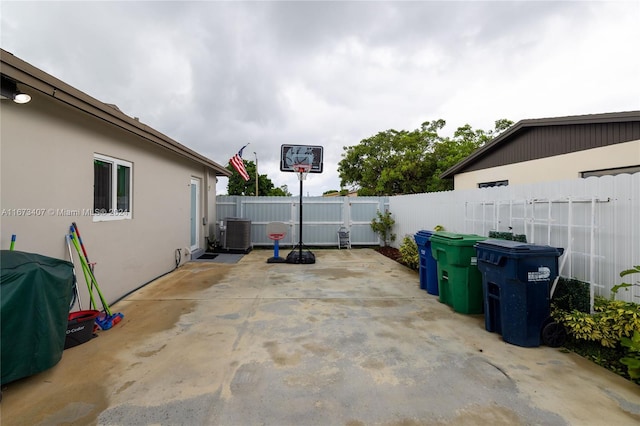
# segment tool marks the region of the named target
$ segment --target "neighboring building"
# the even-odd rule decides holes
[[[208,236],[213,236],[216,221],[215,192],[217,176],[229,176],[230,172],[220,165],[120,111],[117,107],[103,103],[1,49],[2,96],[0,114],[1,134],[1,249],[9,249],[11,234],[17,235],[15,249],[63,259],[69,259],[65,238],[72,221],[77,223],[90,260],[96,263],[96,277],[108,301],[113,301],[153,279],[174,269],[178,259],[184,259],[192,252],[206,248]],[[12,103],[13,95],[18,91],[31,95],[31,101],[25,104]],[[87,292],[83,278],[79,278],[81,291]]]
[[[359,193],[355,190],[353,190],[349,191],[345,190],[343,191],[338,191],[325,193],[321,196],[326,197],[337,197],[342,196],[353,197],[357,197]]]
[[[520,121],[500,135],[442,174],[440,178],[454,178],[454,189],[465,189],[571,179],[584,177],[640,172],[640,111],[625,112],[524,120]]]

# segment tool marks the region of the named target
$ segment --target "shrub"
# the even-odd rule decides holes
[[[406,234],[400,247],[401,260],[403,264],[414,270],[419,270],[419,257],[418,248],[416,243],[414,239]]]
[[[373,219],[370,225],[373,231],[379,235],[383,242],[385,247],[389,245],[389,241],[395,241],[396,235],[390,232],[392,228],[396,221],[391,217],[391,213],[387,210],[384,214],[379,211],[377,213],[377,218]]]
[[[594,313],[590,315],[588,307],[589,289],[588,284],[575,280],[561,279],[552,300],[552,317],[567,328],[570,336],[567,347],[576,352],[591,359],[596,363],[640,385],[640,306],[636,303],[613,300],[618,291],[638,284],[623,283],[613,288],[611,298],[594,297]],[[621,277],[640,272],[640,267],[635,265],[634,269],[626,270],[620,273]]]
[[[585,313],[575,309],[569,312],[554,307],[552,315],[557,322],[562,323],[570,334],[579,340],[594,341],[599,342],[602,346],[612,348],[616,347],[623,337],[630,338],[636,330],[640,330],[640,312],[636,303],[611,300],[598,296],[594,300],[594,314]]]
[[[636,283],[628,283],[624,282],[613,287],[611,291],[612,295],[611,296],[613,300],[620,289],[625,289],[623,290],[628,291],[630,287],[636,286],[640,286],[640,281],[636,281]],[[634,266],[633,268],[620,272],[620,277],[624,277],[633,274],[640,273],[640,266]]]
[[[525,243],[527,242],[526,235],[522,234],[514,234],[511,232],[489,231],[488,238],[508,240],[520,242]]]
[[[571,311],[575,310],[586,313],[590,313],[590,291],[589,284],[575,279],[569,279],[560,277],[557,284],[552,300],[552,304],[554,308],[566,311]]]
[[[640,378],[640,333],[637,329],[631,338],[624,337],[620,339],[623,347],[627,348],[627,352],[626,356],[620,359],[621,363],[627,366],[627,371],[630,378],[636,381]]]

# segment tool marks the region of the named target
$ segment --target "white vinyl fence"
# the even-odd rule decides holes
[[[303,197],[303,243],[308,246],[329,246],[338,247],[338,230],[342,227],[348,228],[352,245],[379,245],[380,241],[377,234],[372,231],[370,224],[378,212],[387,209],[388,197]],[[288,230],[286,237],[280,241],[280,246],[291,246],[299,243],[299,209],[300,199],[296,197],[257,197],[235,196],[217,196],[216,201],[217,217],[220,222],[229,217],[239,217],[251,220],[251,241],[253,246],[272,246],[273,242],[267,236],[266,227],[269,222],[284,222]]]
[[[399,248],[405,235],[413,236],[420,230],[433,230],[436,225],[443,226],[447,231],[488,236],[490,231],[510,232],[526,235],[527,242],[562,247],[565,254],[559,259],[561,276],[580,280],[592,284],[592,294],[608,297],[613,286],[625,282],[637,282],[640,277],[631,275],[621,280],[619,272],[640,264],[640,173],[545,183],[386,197],[303,197],[303,243],[309,246],[338,246],[338,229],[343,226],[349,230],[352,246],[368,246],[381,244],[379,238],[369,227],[377,212],[389,209],[396,223],[393,230],[397,237],[393,245]],[[228,217],[243,217],[251,220],[251,241],[254,246],[268,246],[274,244],[266,237],[266,225],[272,221],[285,222],[289,231],[282,245],[296,245],[299,240],[299,199],[286,197],[255,197],[217,196],[217,218],[221,221]],[[640,302],[640,287],[636,286],[618,293],[618,300]]]
[[[489,231],[511,232],[526,235],[527,242],[562,247],[565,251],[560,260],[560,275],[590,283],[595,294],[609,297],[612,286],[625,282],[633,283],[640,280],[640,276],[618,277],[621,271],[640,264],[640,173],[636,173],[547,183],[389,197],[389,208],[396,222],[394,231],[398,236],[395,245],[399,245],[404,235],[412,236],[419,230],[433,230],[438,224],[448,231],[488,236]],[[640,286],[618,291],[617,300],[640,302]]]

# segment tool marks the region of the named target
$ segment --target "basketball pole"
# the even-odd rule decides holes
[[[299,197],[299,241],[297,247],[293,247],[291,251],[287,256],[286,263],[301,264],[310,264],[315,263],[315,255],[309,250],[303,247],[303,180],[305,180],[308,173],[322,173],[322,166],[323,150],[322,146],[300,145],[281,145],[280,170],[284,172],[295,172],[298,176],[300,182],[299,187],[300,192]]]
[[[306,168],[295,168],[300,182],[299,188],[300,192],[299,197],[299,242],[297,247],[294,247],[287,257],[286,261],[287,263],[302,264],[310,264],[315,263],[315,255],[310,251],[303,252],[303,181],[309,171],[310,171],[311,167]]]
[[[303,258],[302,255],[302,249],[303,239],[302,235],[303,207],[303,185],[302,172],[299,172],[300,191],[299,198],[300,199],[299,206],[299,258],[301,262]]]

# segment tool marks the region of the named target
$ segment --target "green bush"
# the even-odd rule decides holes
[[[389,241],[395,241],[396,235],[391,232],[392,228],[396,221],[391,217],[391,213],[387,210],[384,214],[377,210],[377,218],[374,218],[370,224],[373,231],[379,235],[382,240],[385,247],[389,245]]]
[[[413,238],[407,235],[406,234],[399,249],[400,250],[401,258],[402,263],[414,270],[419,270],[419,256],[417,244]]]
[[[640,385],[640,306],[636,303],[613,300],[619,290],[640,284],[623,283],[613,287],[611,298],[594,297],[594,313],[590,315],[589,302],[589,285],[576,280],[567,280],[561,278],[552,299],[552,316],[556,322],[564,324],[570,337],[565,347],[592,360],[596,363]],[[621,277],[640,272],[640,265],[620,273]]]
[[[631,338],[625,337],[621,338],[621,345],[627,349],[627,355],[619,360],[621,363],[627,366],[627,372],[630,378],[637,381],[640,377],[640,331],[636,330]]]
[[[507,232],[489,231],[488,238],[507,240],[520,242],[525,243],[527,242],[526,235],[522,234],[514,234],[511,232]]]
[[[604,347],[599,342],[578,340],[570,335],[565,344],[566,348],[590,360],[596,364],[605,368],[627,379],[632,380],[627,373],[627,367],[619,361],[627,354],[623,347],[619,345],[614,348]]]
[[[636,283],[629,283],[623,282],[613,287],[611,291],[612,295],[612,299],[614,299],[620,289],[625,289],[623,290],[628,291],[630,287],[636,286],[640,286],[640,281],[636,281]],[[640,273],[640,266],[634,266],[633,268],[620,272],[620,277],[624,277],[628,275]]]
[[[590,289],[589,284],[575,279],[569,279],[560,277],[551,301],[554,308],[566,311],[571,311],[575,310],[586,313],[590,313]]]
[[[594,300],[594,315],[576,310],[566,311],[554,307],[552,315],[555,320],[565,326],[569,334],[579,340],[599,342],[602,346],[612,348],[618,346],[622,337],[631,338],[635,330],[640,330],[640,312],[637,304],[629,302],[611,300],[598,296]]]

